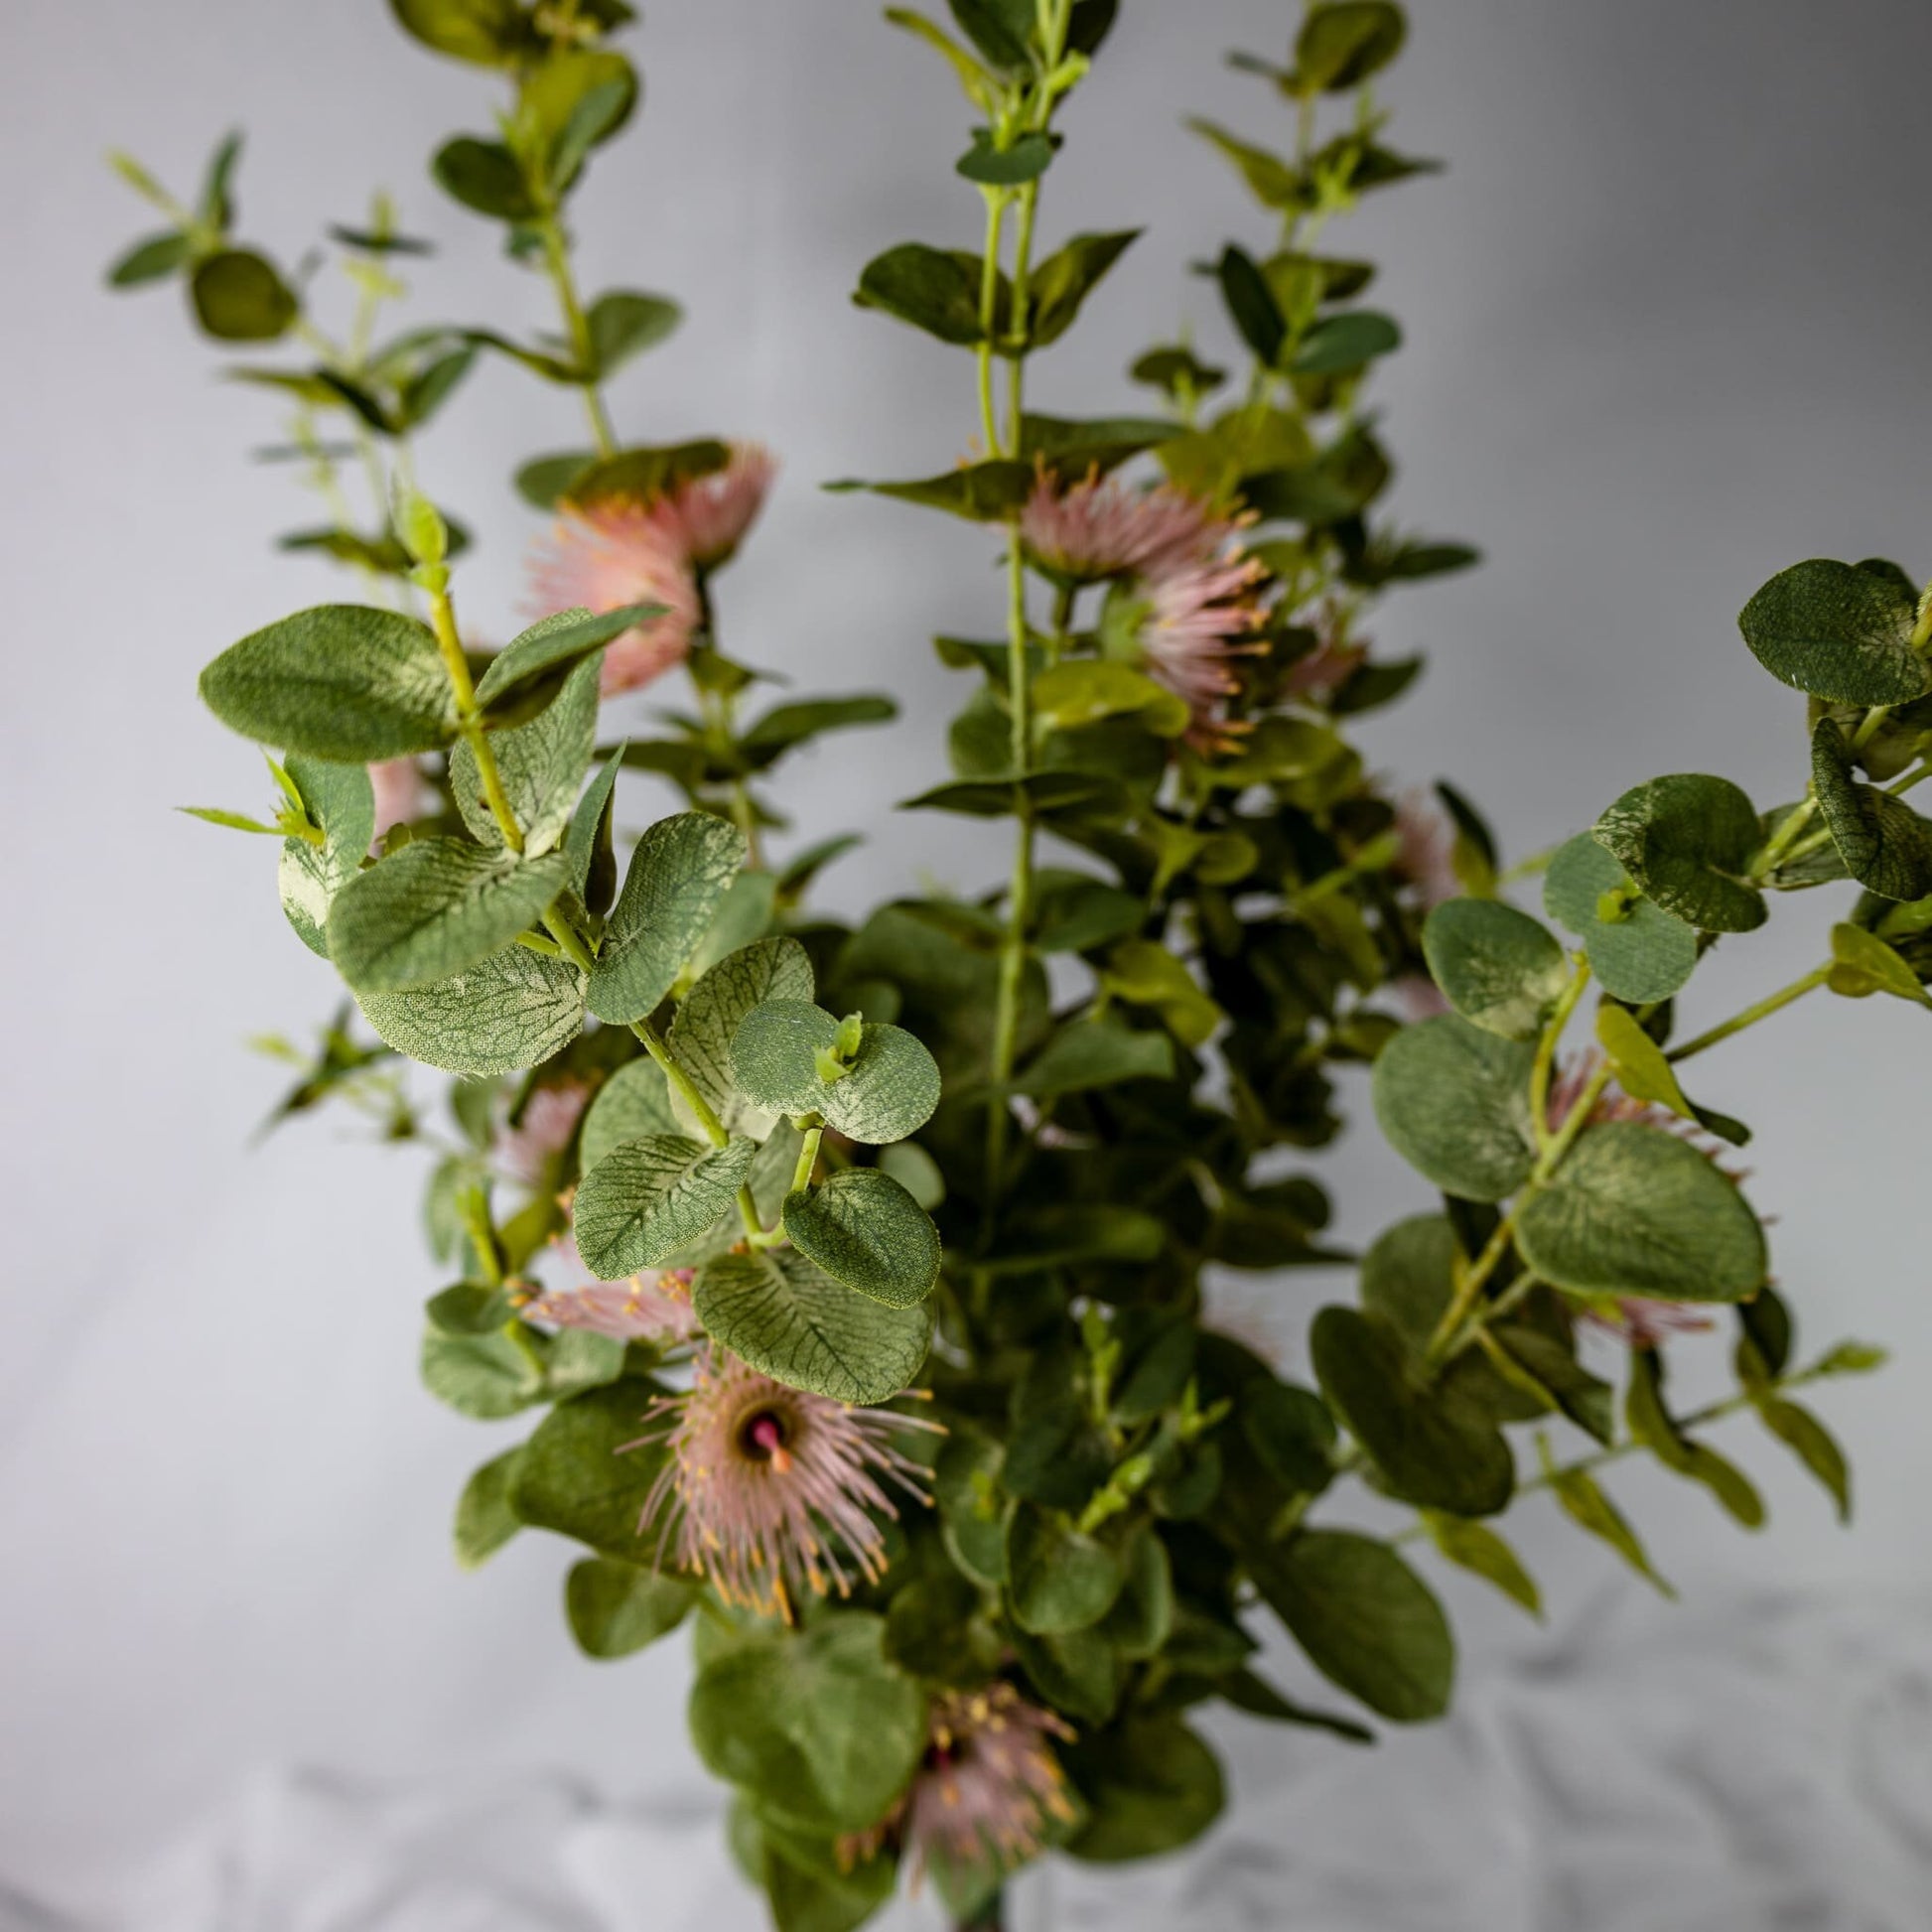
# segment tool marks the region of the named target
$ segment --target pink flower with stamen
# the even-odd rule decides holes
[[[379,843],[395,825],[414,819],[427,808],[429,787],[414,758],[400,758],[371,763],[368,772],[374,797],[375,816],[372,843]]]
[[[720,567],[732,557],[759,514],[777,471],[776,459],[761,444],[730,443],[731,455],[724,468],[681,482],[650,506],[650,514],[684,560],[701,573]]]
[[[656,1426],[625,1449],[663,1442],[671,1451],[644,1504],[638,1532],[659,1524],[658,1563],[674,1538],[678,1568],[707,1578],[726,1602],[791,1620],[793,1600],[802,1592],[849,1594],[857,1578],[875,1584],[886,1572],[886,1544],[877,1517],[898,1515],[887,1482],[921,1502],[927,1501],[922,1469],[893,1445],[898,1431],[943,1432],[934,1424],[878,1408],[856,1408],[778,1383],[712,1342],[697,1352],[690,1391],[654,1401],[644,1419]]]
[[[529,1095],[514,1126],[505,1124],[495,1136],[494,1153],[499,1164],[510,1176],[534,1187],[542,1182],[549,1163],[567,1147],[592,1094],[589,1085],[580,1079],[565,1078],[540,1087]]]
[[[1399,882],[1412,889],[1425,911],[1462,895],[1465,890],[1454,869],[1455,827],[1448,815],[1429,792],[1419,787],[1404,791],[1396,801],[1395,820],[1398,848],[1393,870]]]
[[[662,615],[628,628],[605,648],[599,688],[606,698],[641,687],[685,658],[702,615],[696,580],[686,555],[651,507],[616,500],[583,509],[567,506],[531,554],[532,614],[538,617],[580,606],[600,615],[637,603],[665,606]]]
[[[1188,742],[1202,752],[1225,748],[1237,739],[1241,728],[1227,718],[1227,700],[1241,689],[1232,660],[1267,650],[1252,634],[1264,620],[1254,594],[1265,574],[1258,564],[1235,553],[1179,566],[1150,580],[1144,588],[1144,606],[1136,636],[1142,669],[1187,703],[1191,721],[1186,734]]]
[[[523,1308],[523,1316],[562,1328],[582,1328],[620,1340],[684,1341],[699,1331],[689,1294],[695,1270],[682,1269],[633,1276],[624,1282],[543,1293]]]
[[[1020,529],[1024,547],[1043,569],[1076,583],[1091,583],[1125,575],[1152,576],[1218,553],[1236,535],[1238,525],[1214,516],[1207,504],[1169,484],[1144,489],[1127,487],[1115,479],[1094,475],[1064,489],[1042,464],[1021,516]]]
[[[1042,1851],[1050,1819],[1069,1824],[1075,1815],[1051,1741],[1072,1739],[1073,1731],[1057,1715],[1027,1702],[1011,1684],[999,1680],[975,1692],[944,1692],[929,1707],[927,1751],[910,1787],[892,1816],[872,1832],[840,1842],[840,1859],[857,1864],[891,1836],[902,1847],[914,1888],[931,1865],[982,1874],[989,1865],[1003,1871],[1023,1863]]]

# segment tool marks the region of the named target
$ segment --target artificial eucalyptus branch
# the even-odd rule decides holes
[[[574,1541],[565,1610],[582,1649],[608,1661],[692,1626],[696,1748],[735,1792],[732,1845],[786,1932],[856,1927],[903,1883],[931,1883],[960,1926],[995,1927],[1010,1878],[1043,1850],[1114,1863],[1188,1844],[1222,1808],[1222,1769],[1193,1720],[1204,1705],[1358,1739],[1449,1708],[1454,1641],[1413,1544],[1540,1611],[1541,1591],[1494,1524],[1539,1490],[1653,1583],[1646,1547],[1597,1474],[1647,1454],[1754,1528],[1763,1500],[1705,1432],[1748,1411],[1850,1510],[1846,1457],[1793,1391],[1882,1359],[1848,1343],[1799,1368],[1758,1206],[1726,1163],[1750,1130],[1684,1090],[1681,1069],[1816,990],[1932,1006],[1932,830],[1904,796],[1932,767],[1932,596],[1891,563],[1801,562],[1756,592],[1739,620],[1749,651],[1809,704],[1789,801],[1765,811],[1724,777],[1674,773],[1634,785],[1578,834],[1513,867],[1455,786],[1391,794],[1350,738],[1356,719],[1404,696],[1421,665],[1377,652],[1384,596],[1473,564],[1471,548],[1395,529],[1380,508],[1394,469],[1364,395],[1402,330],[1360,301],[1374,265],[1324,249],[1359,202],[1435,172],[1390,144],[1380,86],[1408,32],[1391,0],[1311,0],[1285,61],[1239,55],[1287,148],[1193,121],[1263,207],[1268,240],[1210,252],[1213,316],[1134,359],[1141,407],[1096,420],[1044,413],[1029,365],[1098,302],[1137,229],[1056,235],[1061,105],[1104,79],[1117,0],[949,0],[950,23],[887,9],[966,97],[961,176],[981,197],[978,246],[901,241],[861,268],[855,299],[960,360],[961,431],[922,478],[841,484],[948,516],[1005,567],[984,636],[933,640],[968,692],[945,737],[949,775],[901,808],[1012,821],[1011,872],[989,892],[897,897],[851,926],[809,909],[812,880],[857,841],[789,851],[772,778],[800,746],[895,715],[872,694],[792,698],[741,716],[770,673],[725,654],[720,598],[776,476],[757,443],[631,441],[621,371],[679,323],[666,296],[578,286],[571,198],[639,102],[623,0],[391,0],[406,33],[506,89],[493,134],[443,139],[433,177],[554,292],[560,336],[439,322],[376,338],[429,246],[377,196],[367,227],[329,231],[354,299],[341,340],[316,315],[324,285],[237,239],[232,137],[192,205],[116,163],[170,223],[111,271],[118,287],[179,278],[198,325],[292,415],[269,459],[300,464],[334,520],[284,540],[356,569],[370,600],[296,612],[222,651],[201,678],[210,709],[269,753],[274,817],[201,807],[215,824],[275,837],[284,913],[353,998],[321,1032],[276,1119],[342,1099],[432,1162],[423,1381],[465,1417],[535,1417],[527,1439],[480,1467],[457,1506],[457,1556],[475,1566],[525,1529]],[[487,352],[576,397],[592,442],[525,460],[513,486],[546,521],[531,550],[529,624],[493,650],[461,628],[453,590],[468,535],[432,498],[411,441]],[[1382,1131],[1436,1198],[1353,1257],[1327,1243],[1328,1196],[1295,1162],[1328,1145],[1363,1083]],[[1695,976],[1725,973],[1784,894],[1854,885],[1821,966],[1678,1042],[1678,1008]],[[1342,1269],[1356,1292],[1313,1312],[1311,1387],[1215,1318],[1222,1276]],[[1666,1388],[1680,1334],[1732,1319],[1737,1392],[1678,1416]],[[1268,1616],[1352,1708],[1306,1708],[1254,1668]],[[683,796],[622,853],[618,800],[641,774]],[[1417,1512],[1394,1536],[1349,1527],[1358,1482]],[[634,713],[630,695],[683,675],[692,709]],[[453,1074],[439,1127],[404,1062]],[[355,526],[339,464],[365,478],[377,525]],[[1542,918],[1510,900],[1540,879]]]

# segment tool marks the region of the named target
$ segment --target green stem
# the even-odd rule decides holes
[[[1541,1035],[1533,1065],[1530,1086],[1530,1104],[1533,1130],[1539,1147],[1547,1147],[1552,1136],[1548,1121],[1548,1097],[1559,1040],[1589,980],[1590,970],[1586,956],[1580,952],[1573,955],[1573,974],[1563,991]]]
[[[1684,1060],[1763,1020],[1827,982],[1832,968],[1832,962],[1826,962],[1800,978],[1685,1043],[1670,1050],[1665,1057],[1673,1062]]]
[[[608,458],[619,448],[616,433],[595,377],[590,374],[594,364],[594,349],[588,321],[575,285],[569,257],[569,247],[557,209],[545,190],[533,182],[531,186],[542,209],[539,226],[547,272],[556,292],[575,358],[584,378],[580,384],[588,419],[600,454]]]
[[[509,803],[487,734],[477,714],[476,691],[457,627],[453,602],[446,587],[430,589],[431,623],[457,702],[459,731],[475,757],[488,807],[509,852],[520,855],[524,850],[524,836]]]
[[[800,1152],[788,1192],[799,1193],[809,1188],[817,1165],[824,1129],[821,1123],[805,1130]]]
[[[700,1126],[712,1148],[723,1149],[731,1137],[714,1109],[679,1063],[661,1035],[647,1018],[631,1023],[631,1029]],[[738,1189],[737,1204],[742,1224],[749,1239],[761,1243],[765,1233],[749,1182]]]
[[[979,340],[976,351],[977,376],[982,432],[989,460],[1002,454],[994,390],[993,367],[999,268],[1008,196],[1004,190],[990,187],[983,190],[987,215],[978,310]]]

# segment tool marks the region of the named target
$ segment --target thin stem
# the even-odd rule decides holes
[[[1685,1043],[1670,1050],[1665,1057],[1673,1062],[1684,1060],[1763,1020],[1827,982],[1832,968],[1832,962],[1826,962],[1800,978]]]
[[[567,335],[583,378],[580,385],[588,418],[600,455],[610,457],[618,450],[618,438],[596,379],[591,373],[594,366],[594,346],[587,318],[576,288],[569,255],[569,246],[556,207],[545,190],[532,183],[542,209],[539,225],[547,273],[554,287],[565,322]]]
[[[799,1193],[809,1188],[817,1165],[824,1129],[821,1123],[805,1130],[800,1152],[788,1192]]]
[[[456,698],[460,732],[475,757],[488,807],[509,852],[520,855],[525,849],[524,836],[508,800],[488,736],[477,714],[476,692],[457,627],[453,602],[446,587],[430,590],[431,623]]]
[[[982,433],[989,459],[1000,457],[1002,450],[994,392],[993,365],[999,271],[1008,197],[1004,190],[990,187],[983,190],[987,214],[978,309],[979,339],[976,351],[977,374]]]
[[[1556,1049],[1564,1030],[1588,983],[1590,972],[1587,957],[1580,952],[1573,955],[1573,974],[1560,996],[1540,1038],[1533,1066],[1530,1085],[1530,1104],[1533,1128],[1539,1147],[1547,1146],[1552,1134],[1548,1121],[1548,1095],[1553,1073]]]

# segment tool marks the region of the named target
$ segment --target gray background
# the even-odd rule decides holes
[[[240,1038],[322,1019],[336,992],[282,925],[263,849],[170,814],[176,802],[264,803],[259,763],[197,710],[193,672],[232,637],[345,582],[268,547],[312,507],[239,453],[274,433],[266,399],[219,382],[167,293],[109,300],[98,269],[148,218],[98,160],[120,143],[185,187],[224,125],[246,121],[242,228],[287,256],[384,183],[445,251],[418,272],[415,316],[548,325],[544,292],[424,181],[423,157],[446,131],[486,126],[490,79],[405,46],[372,0],[9,0],[0,29],[0,169],[9,187],[1,549],[9,632],[4,731],[7,1258],[0,1312],[0,1873],[68,1894],[99,1889],[260,1764],[296,1758],[379,1773],[557,1763],[632,1792],[688,1785],[677,1643],[608,1673],[576,1658],[556,1614],[562,1550],[530,1537],[470,1579],[445,1554],[450,1502],[499,1437],[441,1412],[412,1380],[419,1298],[437,1285],[414,1231],[415,1169],[327,1120],[243,1149],[278,1080]],[[1672,768],[1720,768],[1771,803],[1799,781],[1801,706],[1752,667],[1732,628],[1736,606],[1771,570],[1807,554],[1889,554],[1926,571],[1924,89],[1932,21],[1912,0],[1452,0],[1423,6],[1393,86],[1398,144],[1453,162],[1341,231],[1389,263],[1378,297],[1410,332],[1381,388],[1407,523],[1484,545],[1487,569],[1390,602],[1383,643],[1430,651],[1426,683],[1368,737],[1377,765],[1411,780],[1453,771],[1487,805],[1517,855],[1577,828],[1628,782]],[[814,489],[826,477],[930,473],[961,453],[973,421],[968,363],[845,301],[868,254],[901,237],[974,244],[977,205],[949,173],[968,116],[942,68],[857,0],[657,0],[639,46],[651,92],[640,130],[598,164],[580,205],[586,280],[674,291],[690,324],[615,388],[621,426],[641,441],[719,430],[764,436],[787,465],[763,527],[723,588],[728,643],[815,688],[898,687],[905,723],[792,767],[801,831],[864,826],[873,844],[828,883],[847,910],[920,876],[972,887],[991,862],[951,827],[885,809],[928,778],[949,702],[925,638],[997,622],[989,544],[945,520]],[[1909,1594],[1932,1582],[1922,1503],[1932,1427],[1920,1396],[1932,1326],[1915,1239],[1925,1036],[1912,1015],[1819,998],[1700,1067],[1700,1094],[1758,1123],[1753,1193],[1776,1208],[1775,1263],[1815,1344],[1849,1331],[1891,1343],[1892,1372],[1819,1398],[1860,1465],[1860,1525],[1847,1537],[1775,1452],[1744,1443],[1780,1520],[1758,1541],[1717,1527],[1705,1499],[1655,1478],[1618,1485],[1686,1592],[1717,1601],[1751,1585]],[[1127,405],[1126,358],[1188,316],[1222,341],[1189,259],[1265,232],[1226,169],[1175,125],[1191,109],[1273,135],[1271,96],[1218,65],[1227,44],[1280,53],[1292,10],[1257,0],[1132,1],[1050,180],[1045,227],[1150,225],[1071,340],[1038,361],[1035,398],[1065,413]],[[423,444],[424,478],[484,539],[461,591],[480,633],[512,627],[530,519],[504,487],[514,459],[579,439],[569,396],[488,365]],[[1817,958],[1825,908],[1802,899],[1701,986],[1688,1019],[1700,1025],[1779,984]],[[1630,1588],[1537,1503],[1515,1531],[1560,1607]],[[1324,1165],[1355,1235],[1420,1202],[1422,1188],[1364,1139]],[[1536,1642],[1496,1599],[1448,1581],[1473,1655]],[[1304,1276],[1247,1298],[1290,1343],[1327,1283]]]

